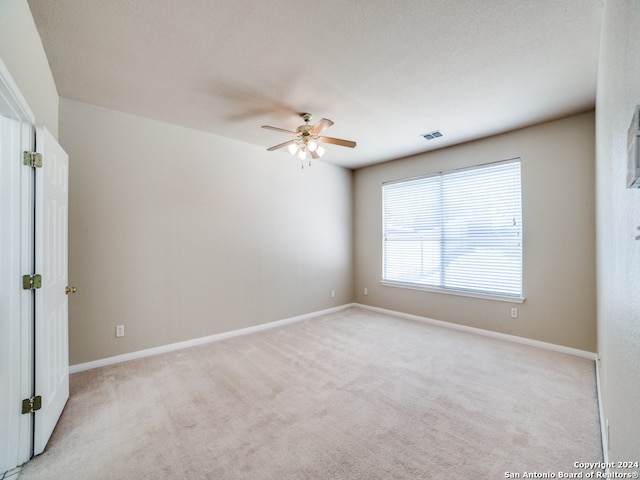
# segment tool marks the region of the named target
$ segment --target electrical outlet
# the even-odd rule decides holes
[[[518,309],[514,307],[515,308],[511,308],[511,318],[518,318]]]
[[[334,298],[335,298],[335,291],[333,288],[331,291],[331,297]]]
[[[124,326],[125,325],[119,325],[117,326],[116,327],[116,337],[122,337],[125,335]]]
[[[368,288],[365,287],[363,291],[364,293],[364,295],[368,295]]]

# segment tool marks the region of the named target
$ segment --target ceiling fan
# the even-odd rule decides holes
[[[294,137],[287,141],[269,148],[266,150],[273,151],[282,148],[287,147],[290,154],[298,158],[303,161],[307,159],[307,155],[314,159],[318,159],[324,154],[325,150],[318,142],[327,143],[352,148],[356,147],[356,142],[347,140],[324,136],[319,134],[335,123],[328,119],[324,118],[313,125],[309,123],[313,116],[308,113],[301,113],[300,116],[306,123],[299,126],[293,131],[271,126],[261,126],[263,128],[289,134]]]

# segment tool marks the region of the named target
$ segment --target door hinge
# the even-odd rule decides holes
[[[41,396],[36,396],[29,398],[22,400],[22,414],[26,414],[33,413],[41,409],[42,405],[42,400]]]
[[[42,162],[42,154],[34,152],[24,151],[23,156],[23,164],[32,167],[37,167],[41,168],[43,163]]]
[[[37,274],[35,275],[24,275],[22,278],[23,285],[23,289],[28,290],[33,290],[41,288],[42,284],[42,279],[41,275]]]

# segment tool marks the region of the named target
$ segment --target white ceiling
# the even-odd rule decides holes
[[[59,96],[217,134],[266,148],[288,140],[287,135],[259,128],[265,124],[293,130],[302,123],[297,112],[312,112],[315,122],[324,116],[336,122],[325,135],[358,141],[354,150],[329,144],[323,160],[352,169],[450,145],[581,112],[594,107],[603,0],[469,0],[447,1],[419,0],[179,0],[28,0],[54,75]],[[444,137],[429,142],[420,135],[439,129]],[[291,159],[285,149],[271,153],[278,158]]]

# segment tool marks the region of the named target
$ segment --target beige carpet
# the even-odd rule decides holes
[[[337,313],[262,332],[72,375],[70,400],[45,452],[24,466],[19,480],[54,479],[249,479],[290,480],[323,479],[505,479],[505,472],[578,472],[573,462],[602,462],[593,361],[352,308]]]

